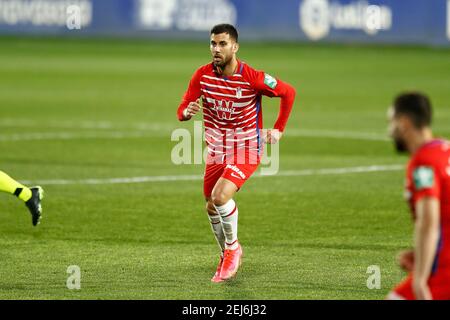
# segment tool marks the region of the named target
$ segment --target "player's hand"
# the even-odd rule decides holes
[[[398,263],[403,270],[407,272],[411,272],[413,270],[414,264],[414,251],[412,250],[406,250],[402,251],[398,254],[397,259]]]
[[[198,98],[195,102],[190,102],[189,104],[183,112],[184,117],[188,119],[190,119],[191,118],[201,110],[200,99],[202,98]]]
[[[266,129],[263,135],[263,139],[265,143],[270,144],[276,144],[281,138],[283,133],[276,129]]]

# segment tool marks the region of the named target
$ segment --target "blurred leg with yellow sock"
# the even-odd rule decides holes
[[[29,188],[21,184],[2,171],[0,171],[0,191],[12,194],[24,201],[30,212],[32,217],[32,223],[35,227],[38,223],[39,224],[42,212],[41,201],[43,198],[44,193],[43,189],[39,186]]]

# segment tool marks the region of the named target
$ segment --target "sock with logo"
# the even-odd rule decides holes
[[[228,201],[228,202],[221,206],[215,206],[216,209],[220,216],[222,226],[225,239],[225,249],[234,250],[238,247],[237,237],[238,227],[238,209],[234,200],[232,199]]]
[[[222,252],[224,251],[225,247],[225,237],[224,232],[222,226],[220,215],[217,213],[214,215],[210,215],[212,214],[208,213],[208,217],[211,225],[211,228],[219,246]]]

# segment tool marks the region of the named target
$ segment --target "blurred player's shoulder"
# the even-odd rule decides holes
[[[418,149],[411,159],[411,163],[420,165],[426,164],[438,166],[444,165],[447,166],[449,165],[450,149],[450,142],[442,139],[435,139],[425,144]]]
[[[416,158],[428,158],[436,156],[448,154],[450,151],[450,144],[448,141],[441,139],[435,139],[431,141],[427,143],[426,143],[418,149],[414,156]]]

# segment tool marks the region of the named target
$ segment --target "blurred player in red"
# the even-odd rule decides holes
[[[210,49],[213,61],[201,67],[194,73],[177,112],[179,121],[189,120],[202,109],[208,155],[204,178],[204,194],[206,201],[206,208],[213,232],[221,249],[219,264],[212,281],[219,282],[232,278],[236,273],[241,262],[242,250],[237,237],[238,223],[238,209],[233,197],[259,165],[263,142],[277,143],[285,128],[295,97],[295,90],[290,85],[263,72],[254,69],[236,58],[236,54],[239,48],[237,30],[230,24],[221,24],[213,27],[210,33]],[[266,136],[261,136],[262,122],[262,108],[261,103],[262,95],[281,98],[280,111],[273,130],[268,130]]]
[[[387,299],[405,299],[409,300],[418,299],[450,299],[450,144],[446,141],[434,138],[431,130],[432,108],[428,97],[420,93],[411,92],[400,95],[395,99],[393,107],[389,110],[390,132],[391,136],[395,142],[397,150],[401,152],[407,152],[412,155],[407,168],[406,185],[406,196],[411,209],[414,222],[414,249],[400,253],[399,258],[400,266],[409,273],[406,279],[402,282],[388,295]]]

